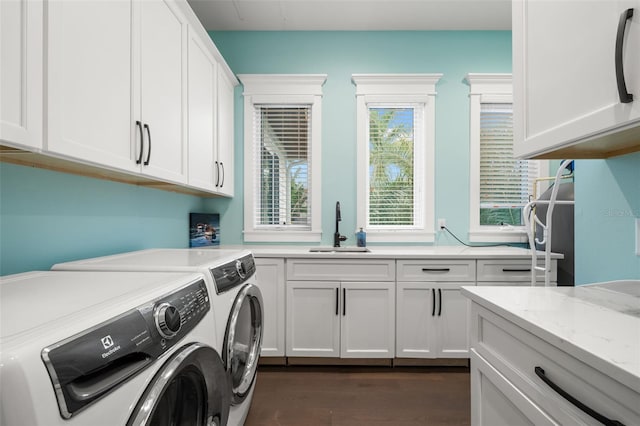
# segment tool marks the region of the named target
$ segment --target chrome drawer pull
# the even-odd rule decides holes
[[[607,426],[624,426],[624,424],[616,420],[610,419],[592,409],[572,396],[561,388],[545,375],[545,371],[541,367],[537,366],[534,369],[536,375],[540,378],[551,388],[569,402],[596,420]]]

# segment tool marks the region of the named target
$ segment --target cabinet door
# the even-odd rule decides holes
[[[285,356],[285,292],[284,269],[284,259],[256,258],[255,260],[257,271],[257,284],[262,293],[263,301],[263,334],[261,356]]]
[[[189,35],[188,58],[188,181],[189,185],[211,191],[216,191],[217,170],[215,166],[216,156],[216,145],[217,137],[215,133],[217,64],[199,37],[195,33],[190,31]]]
[[[438,287],[438,308],[437,312],[438,334],[438,341],[439,341],[437,357],[448,358],[467,358],[469,354],[470,310],[470,300],[462,295],[460,288],[463,285],[473,285],[473,283],[462,283],[459,285],[450,284]]]
[[[286,356],[336,357],[340,357],[340,316],[341,312],[340,295],[340,286],[339,282],[315,281],[287,281],[286,308]]]
[[[130,1],[95,0],[90,2],[46,0],[45,13],[47,49],[45,58],[47,70],[46,77],[48,102],[46,106],[47,128],[47,149],[53,153],[133,172],[140,169],[134,162],[136,148],[132,142],[133,135],[137,133],[132,121],[132,5]]]
[[[148,0],[139,2],[140,10],[140,50],[139,54],[140,92],[141,108],[137,119],[147,126],[144,130],[145,144],[143,156],[144,165],[142,169],[142,173],[174,182],[186,182],[186,131],[185,124],[186,78],[182,77],[186,75],[186,26],[175,5],[165,0]]]
[[[42,38],[43,24],[43,12],[42,1],[34,0],[2,0],[0,6],[0,141],[22,148],[34,149],[42,147],[42,103],[43,95],[42,80],[43,64],[42,60],[43,50]]]
[[[435,346],[437,337],[435,304],[437,296],[435,288],[430,283],[420,282],[397,282],[397,313],[396,334],[397,338],[396,357],[403,358],[434,358],[436,354]]]
[[[515,127],[516,155],[534,155],[572,144],[580,140],[602,135],[628,125],[638,126],[640,119],[640,0],[599,0],[579,2],[569,0],[551,1],[538,1],[518,0],[513,5],[514,99],[516,103]],[[623,60],[627,90],[636,96],[632,103],[621,103],[618,93],[615,63],[616,36],[621,15],[627,8],[635,8],[635,14],[628,24],[624,45]],[[608,142],[602,141],[597,144],[572,151],[570,158],[590,157]],[[567,158],[561,154],[549,158]]]
[[[234,178],[233,174],[234,156],[234,86],[229,79],[222,68],[218,67],[218,74],[218,160],[219,174],[220,178],[218,182],[218,192],[232,197],[234,193]]]
[[[342,290],[341,351],[341,358],[393,358],[395,351],[395,294],[394,283],[386,282],[342,282]]]

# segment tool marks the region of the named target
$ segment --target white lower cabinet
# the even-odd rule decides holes
[[[263,300],[263,334],[261,354],[262,357],[283,357],[285,354],[285,267],[283,258],[256,258],[255,260],[257,271],[257,284],[261,292]]]
[[[286,355],[290,357],[391,358],[395,357],[395,261],[390,259],[369,260],[327,259],[287,259],[286,309]]]
[[[555,340],[543,340],[514,322],[505,319],[500,311],[473,302],[471,312],[472,333],[471,340],[471,422],[473,426],[526,425],[585,425],[612,424],[640,425],[639,393],[551,343]]]
[[[430,260],[401,260],[397,266],[398,280],[397,285],[396,358],[467,358],[469,349],[469,317],[470,305],[469,300],[460,294],[460,287],[467,285],[475,286],[475,261],[459,260],[434,261]]]
[[[469,300],[460,294],[461,285],[474,285],[469,283],[397,282],[397,314],[396,333],[397,339],[396,356],[400,358],[467,358],[469,347]]]
[[[472,425],[479,426],[549,425],[558,425],[545,412],[529,399],[484,359],[472,349],[470,354],[471,360],[471,393],[477,397],[472,398],[471,413]]]
[[[323,281],[287,281],[287,347],[286,356],[317,357],[368,358],[394,358],[395,291],[393,282],[345,282]]]
[[[340,357],[340,287],[339,283],[329,282],[301,281],[287,281],[286,298],[286,356],[336,357]]]
[[[340,355],[344,358],[393,358],[395,346],[395,282],[342,282],[342,303]]]

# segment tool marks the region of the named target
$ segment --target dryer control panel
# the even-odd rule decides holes
[[[57,398],[61,416],[67,418],[106,395],[119,385],[141,371],[177,343],[200,322],[210,309],[210,300],[204,280],[199,280],[161,297],[139,306],[83,332],[42,349],[41,356],[48,370]]]
[[[217,294],[223,293],[242,284],[251,278],[255,274],[256,270],[255,261],[253,255],[250,254],[243,257],[219,266],[210,269],[210,272],[214,280]]]

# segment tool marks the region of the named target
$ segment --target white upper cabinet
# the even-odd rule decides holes
[[[227,68],[211,54],[210,48],[196,32],[189,30],[188,71],[188,130],[189,185],[225,196],[233,196],[234,127],[234,90],[237,80],[229,77]]]
[[[41,0],[1,0],[0,6],[0,140],[10,145],[31,150],[42,148],[42,17],[43,9]]]
[[[229,78],[222,68],[223,67],[219,67],[218,80],[218,145],[217,158],[219,171],[217,183],[217,190],[224,195],[233,196],[234,192],[234,178],[233,174],[234,152],[234,89],[237,84],[237,82]]]
[[[604,158],[640,150],[640,0],[549,1],[529,0],[513,0],[513,58],[515,154],[520,157],[535,158]],[[627,99],[623,85],[634,99]],[[628,9],[633,9],[633,16],[627,18]]]
[[[66,1],[52,0],[46,2],[47,51],[45,56],[47,69],[46,77],[48,101],[46,106],[47,124],[47,150],[61,155],[123,170],[134,171],[141,169],[135,162],[139,148],[139,134],[133,122],[132,100],[133,86],[132,72],[133,68],[131,48],[133,44],[132,25],[133,17],[132,4],[128,1]]]
[[[143,148],[142,173],[173,182],[186,182],[187,153],[186,145],[186,44],[187,24],[172,0],[146,0],[133,2],[140,7],[140,52],[133,58],[140,58],[138,74],[137,60],[134,64],[134,78],[140,74],[139,91],[134,92],[134,99],[140,93],[140,109],[134,109],[135,122],[140,121],[143,127],[144,144]],[[134,108],[139,104],[134,101]]]
[[[215,192],[218,171],[216,166],[217,138],[215,134],[216,128],[216,90],[217,64],[197,35],[190,31],[189,36],[188,57],[188,127],[188,185]]]
[[[21,158],[21,164],[47,167],[78,174],[94,176],[196,194],[233,195],[233,118],[234,88],[238,82],[186,0],[0,0],[0,144],[21,155],[25,149],[39,154]],[[10,161],[8,153],[2,161]]]
[[[46,148],[49,152],[121,170],[136,172],[166,181],[180,183],[186,181],[186,131],[185,122],[186,82],[184,61],[186,57],[186,26],[172,2],[159,0],[129,2],[125,1],[48,1],[46,20],[48,49],[46,53],[48,102],[47,109],[48,136]]]

